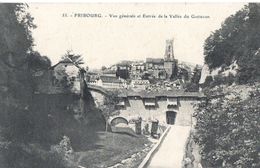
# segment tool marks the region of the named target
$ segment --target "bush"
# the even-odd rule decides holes
[[[7,147],[0,150],[0,154],[3,158],[4,163],[0,163],[2,164],[9,168],[30,168],[34,167],[41,168],[72,168],[76,167],[72,163],[67,161],[59,152],[53,151],[49,152],[42,149],[38,146],[27,146],[20,144],[14,143],[12,143],[7,146],[9,147]]]
[[[258,89],[252,93],[252,97],[242,101],[240,97],[230,100],[228,100],[224,97],[219,97],[216,99],[203,102],[197,106],[195,116],[197,120],[197,123],[195,127],[196,131],[195,141],[200,145],[202,154],[202,159],[210,165],[206,167],[223,167],[227,168],[240,167],[246,167],[255,168],[260,166],[259,155],[259,140],[260,130],[258,124],[260,121],[260,93]],[[224,95],[219,91],[212,92],[207,96],[220,95]]]

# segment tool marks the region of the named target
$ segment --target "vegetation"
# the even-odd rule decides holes
[[[111,117],[115,115],[118,115],[119,113],[120,112],[116,110],[116,106],[119,100],[118,101],[117,95],[120,94],[116,91],[113,91],[112,93],[111,91],[109,95],[105,97],[104,104],[99,107],[102,112],[103,115],[106,121],[106,131],[108,131],[108,124],[109,124],[108,122],[110,118]]]
[[[260,25],[260,4],[251,3],[243,8],[234,15],[232,15],[225,20],[220,29],[215,31],[206,39],[204,47],[205,63],[208,64],[209,68],[212,69],[223,66],[227,66],[231,65],[236,60],[239,67],[237,78],[238,78],[237,82],[241,84],[252,82],[260,80],[260,66],[259,68],[260,60],[260,31],[259,33]]]
[[[81,166],[88,167],[92,168],[107,167],[115,165],[119,163],[125,159],[130,158],[133,154],[140,153],[135,160],[134,160],[128,165],[124,165],[121,167],[127,167],[131,168],[138,167],[142,160],[146,155],[148,151],[143,152],[142,150],[146,148],[145,145],[151,145],[151,142],[144,137],[138,137],[138,138],[124,134],[117,134],[109,132],[99,132],[98,135],[98,139],[95,139],[95,143],[94,141],[89,148],[92,150],[76,152],[77,157],[75,159]]]
[[[207,97],[207,101],[201,103],[197,106],[195,116],[197,120],[196,127],[195,142],[200,145],[202,158],[203,167],[214,168],[212,167],[227,168],[241,168],[248,167],[253,168],[260,167],[259,153],[260,139],[259,123],[260,107],[260,92],[258,88],[254,89],[248,98],[241,97],[240,95],[232,91],[224,92],[220,85],[231,85],[235,83],[242,84],[251,84],[260,81],[260,70],[259,66],[260,60],[260,4],[251,3],[233,15],[228,17],[222,25],[220,29],[215,31],[207,38],[204,46],[205,62],[211,70],[220,67],[223,69],[235,62],[237,63],[239,68],[236,75],[230,73],[226,76],[220,73],[214,76],[208,76],[205,80],[204,86],[204,91]]]
[[[201,69],[197,66],[196,66],[193,71],[193,74],[191,78],[190,82],[187,83],[185,87],[186,88],[185,91],[194,92],[200,91],[199,90],[199,83],[201,75]]]
[[[259,146],[260,132],[259,126],[260,118],[259,120],[260,110],[260,94],[259,90],[252,91],[250,98],[243,100],[238,96],[232,99],[231,98],[227,99],[226,95],[221,89],[214,91],[210,91],[207,93],[208,101],[198,105],[195,116],[197,120],[196,129],[196,136],[195,140],[200,146],[202,150],[202,159],[207,163],[204,167],[223,167],[227,168],[240,167],[248,167],[255,168],[260,166],[259,153]],[[210,98],[215,97],[214,100]]]
[[[29,13],[27,13],[27,5],[21,4],[0,4],[0,76],[1,80],[0,99],[0,167],[13,168],[29,168],[33,167],[42,168],[48,167],[63,168],[74,167],[58,152],[49,150],[51,144],[57,144],[62,138],[62,133],[55,133],[49,130],[53,130],[55,123],[46,111],[37,109],[35,110],[34,98],[33,93],[34,88],[31,74],[39,70],[47,69],[51,63],[47,57],[42,57],[39,53],[32,50],[33,44],[33,39],[30,30],[36,27],[33,23],[33,19]]]
[[[69,49],[63,57],[62,55],[62,60],[69,59],[70,60],[77,65],[84,64],[84,62],[82,56],[78,54],[72,54],[74,53],[70,50]]]

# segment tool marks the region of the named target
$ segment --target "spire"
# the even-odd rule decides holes
[[[173,44],[173,39],[169,39],[171,40],[166,40],[166,44],[165,55],[164,57],[165,61],[173,61],[174,59]]]

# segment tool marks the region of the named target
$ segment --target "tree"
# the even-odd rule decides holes
[[[104,71],[108,68],[106,66],[102,66],[101,69],[103,71]]]
[[[106,122],[106,132],[108,129],[108,124],[109,124],[108,122],[110,118],[111,117],[115,115],[118,115],[119,113],[120,112],[116,110],[116,106],[118,102],[118,93],[116,90],[115,92],[111,92],[106,98],[105,96],[104,104],[99,107],[101,109],[102,113],[105,118]]]
[[[197,66],[196,66],[193,71],[193,74],[189,83],[186,84],[186,91],[195,92],[199,91],[199,82],[201,75],[201,69]]]
[[[26,11],[27,6],[22,4],[0,4],[0,70],[1,86],[6,89],[0,91],[0,117],[6,121],[0,122],[4,129],[2,131],[6,133],[4,137],[5,137],[7,141],[23,141],[24,139],[20,137],[25,137],[25,135],[31,135],[31,122],[28,122],[29,118],[28,114],[30,110],[30,104],[32,93],[30,78],[30,73],[28,73],[28,61],[27,59],[28,55],[32,50],[33,41],[30,30],[36,26],[32,23],[33,19]],[[19,120],[19,114],[21,118]],[[21,119],[24,118],[25,120]]]
[[[46,70],[51,66],[51,62],[49,58],[46,56],[41,56],[39,52],[36,52],[34,51],[29,54],[27,60],[28,58],[28,67],[33,71]]]
[[[208,101],[201,103],[197,106],[195,116],[197,120],[195,128],[196,129],[195,142],[199,144],[201,148],[202,160],[208,163],[207,167],[231,168],[240,167],[248,167],[255,168],[260,166],[259,153],[259,145],[260,133],[258,124],[260,121],[259,117],[260,113],[260,92],[256,89],[251,93],[251,97],[243,101],[238,95],[233,99],[227,99],[226,96],[230,93],[223,93],[222,89],[212,91],[212,90],[206,93]]]
[[[73,54],[73,51],[72,50],[68,50],[65,54],[66,55],[62,56],[62,60],[64,60],[68,58],[74,63],[77,65],[84,64],[84,62],[82,56],[82,55],[77,54]]]
[[[200,68],[197,66],[196,66],[193,71],[193,75],[191,79],[191,82],[194,83],[198,84],[200,80],[201,74],[201,68]]]
[[[28,6],[24,4],[1,3],[0,6],[0,83],[0,138],[0,156],[1,160],[0,167],[17,168],[27,168],[36,167],[40,168],[49,167],[68,167],[61,162],[63,158],[58,157],[42,148],[45,144],[39,140],[47,140],[51,134],[49,131],[50,126],[47,113],[40,113],[41,109],[34,110],[33,95],[32,77],[30,72],[42,69],[47,69],[50,65],[50,60],[46,57],[41,57],[40,54],[32,50],[33,44],[33,39],[30,30],[36,27],[33,23],[33,19],[30,14],[26,12]]]
[[[240,83],[246,83],[246,80],[259,81],[259,78],[255,78],[255,75],[259,74],[259,60],[256,58],[259,58],[258,52],[260,47],[260,31],[259,33],[260,25],[260,4],[250,3],[242,9],[238,11],[235,15],[232,15],[225,20],[220,29],[212,33],[206,40],[204,46],[205,63],[208,64],[209,68],[212,69],[219,67],[222,65],[228,66],[236,60],[240,68],[238,76]]]

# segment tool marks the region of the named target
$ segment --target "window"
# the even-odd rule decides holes
[[[178,105],[178,103],[177,98],[167,98],[167,105],[168,109],[170,107],[177,107]]]
[[[144,101],[144,105],[148,107],[151,106],[153,106],[151,107],[155,106],[155,99],[145,99]]]

